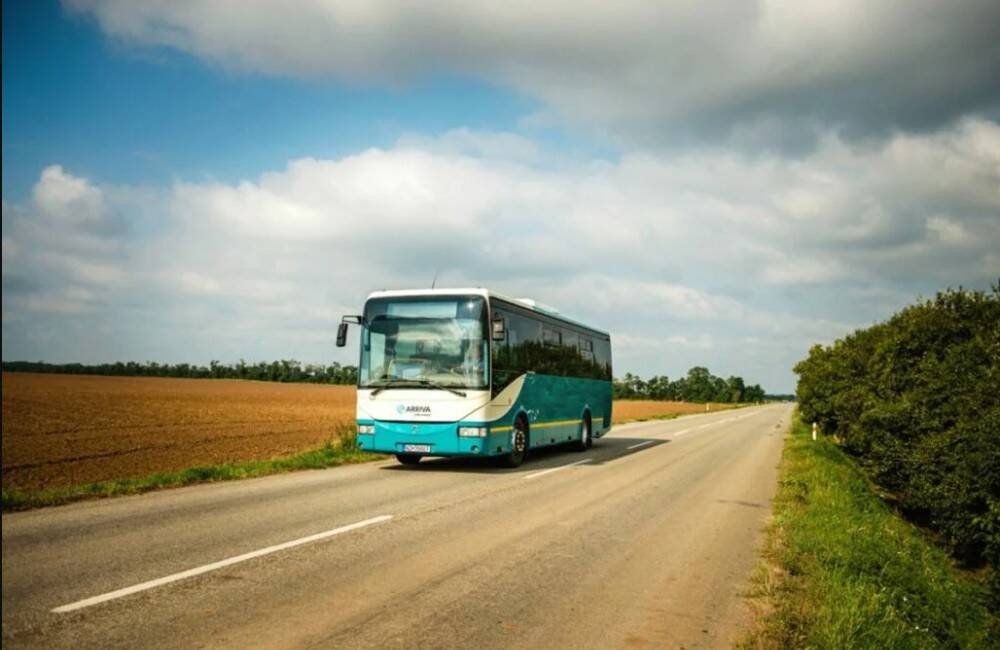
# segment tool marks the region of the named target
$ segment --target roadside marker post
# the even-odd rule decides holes
[[[817,431],[818,427],[816,422],[812,422],[812,440],[816,442],[817,436]]]

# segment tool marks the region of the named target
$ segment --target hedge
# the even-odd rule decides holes
[[[817,346],[794,368],[799,377],[797,393],[803,420],[818,423],[823,433],[837,436],[846,451],[855,456],[872,481],[907,515],[940,534],[941,540],[965,566],[1000,565],[1000,282],[991,291],[949,290],[900,311],[887,321],[855,332],[829,346]],[[991,607],[995,612],[1000,604],[1000,571],[991,571]]]

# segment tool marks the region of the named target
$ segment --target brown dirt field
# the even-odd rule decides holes
[[[670,401],[638,400],[615,400],[613,406],[613,423],[621,423],[629,421],[675,414],[691,414],[707,412],[705,404]],[[719,404],[713,403],[708,405],[711,411],[717,411],[734,407],[730,404]]]
[[[286,384],[234,380],[115,377],[22,373],[2,373],[2,484],[4,488],[36,489],[146,476],[153,473],[177,471],[200,465],[268,459],[318,447],[335,435],[337,424],[353,421],[355,410],[355,387],[349,386]],[[668,414],[704,412],[704,405],[672,402],[626,400],[614,402],[614,423]]]
[[[285,384],[230,380],[114,377],[19,373],[3,373],[2,392],[3,487],[34,488],[71,485],[120,478],[135,478],[158,472],[176,471],[199,465],[273,458],[319,446],[331,438],[338,423],[354,420],[355,390],[352,386]]]

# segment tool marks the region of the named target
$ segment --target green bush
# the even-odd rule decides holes
[[[934,298],[903,309],[886,322],[856,332],[830,346],[815,346],[797,366],[799,407],[804,420],[819,423],[823,433],[837,435],[847,451],[857,457],[870,478],[910,516],[940,533],[946,546],[967,565],[976,566],[986,562],[1000,567],[1000,324],[1000,284],[989,293],[958,289],[941,292]],[[1000,598],[1000,586],[994,589],[994,598]]]

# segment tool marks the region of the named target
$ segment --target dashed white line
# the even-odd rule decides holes
[[[627,450],[635,449],[646,445],[653,444],[657,440],[645,440],[647,441],[640,442],[636,444],[626,447]]]
[[[526,480],[531,479],[574,466],[589,463],[593,461],[592,457],[582,460],[541,471],[527,475],[523,477]]]
[[[690,432],[691,430],[689,427],[688,429],[684,429],[673,434],[675,437],[679,436],[684,435]]]
[[[392,519],[393,515],[382,515],[369,519],[253,551],[128,587],[109,592],[52,609],[52,613],[65,613],[81,609],[199,575],[259,557],[298,546],[387,521]]]

